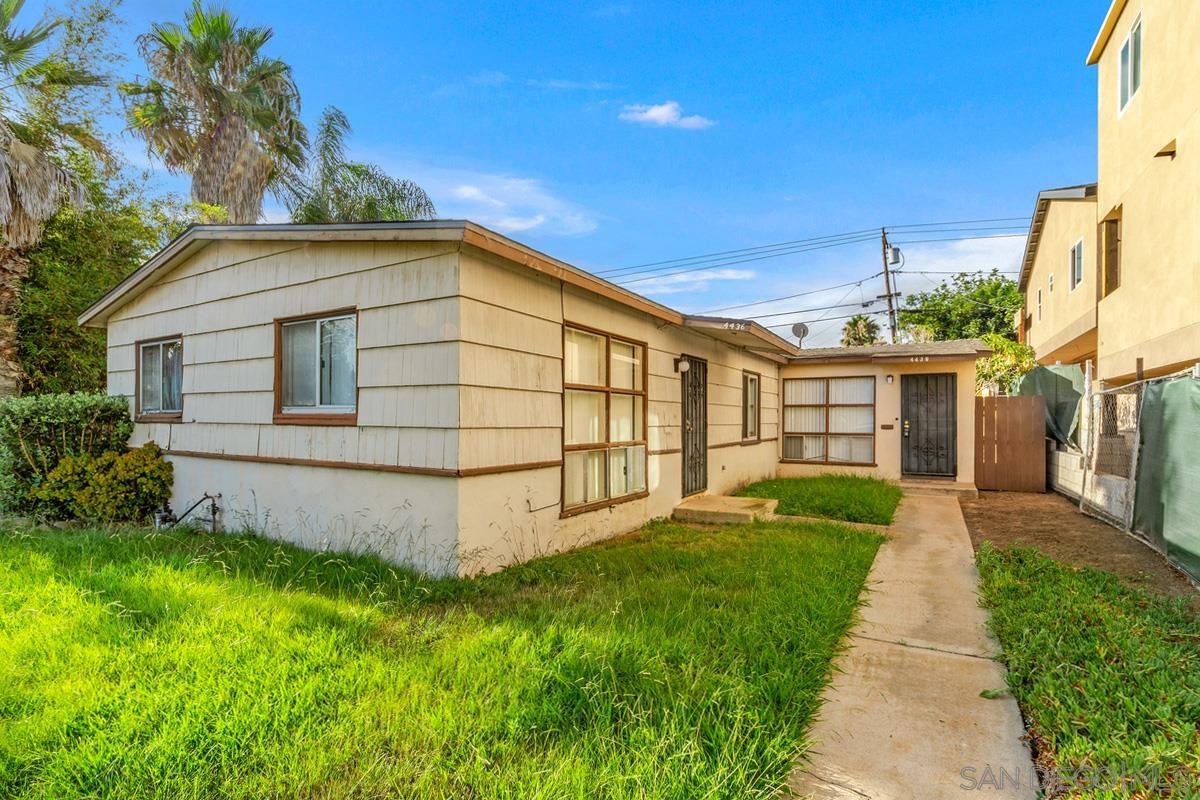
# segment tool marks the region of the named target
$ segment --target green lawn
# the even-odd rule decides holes
[[[836,646],[847,628],[880,538],[840,526],[763,523],[707,531],[655,522],[638,534],[473,580],[428,580],[365,558],[313,554],[258,538],[146,532],[0,532],[0,796],[19,798],[123,797],[726,798],[766,796],[781,783],[800,749]]]
[[[767,498],[780,500],[775,513],[787,515],[814,516],[847,521],[887,525],[891,524],[895,510],[902,496],[900,488],[894,483],[885,480],[867,477],[829,474],[808,478],[791,478],[767,480],[746,486],[737,493],[741,496]]]
[[[1116,576],[1090,569],[1078,570],[1052,560],[1034,549],[998,549],[986,543],[977,553],[984,603],[991,611],[993,628],[1002,645],[1011,686],[1046,761],[1068,772],[1082,770],[1081,777],[1106,766],[1127,774],[1174,776],[1174,797],[1200,797],[1200,619],[1180,601],[1167,600],[1127,586]],[[1132,793],[1082,793],[1070,796],[1127,797]],[[1160,796],[1149,791],[1137,797]]]

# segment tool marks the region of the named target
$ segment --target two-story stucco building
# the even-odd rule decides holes
[[[1097,68],[1098,168],[1096,185],[1043,192],[1037,201],[1021,276],[1026,301],[1020,331],[1044,363],[1094,360],[1096,377],[1109,384],[1174,373],[1200,361],[1200,162],[1200,5],[1196,0],[1112,0],[1086,61]],[[1076,246],[1082,250],[1083,281],[1073,280],[1070,271]]]

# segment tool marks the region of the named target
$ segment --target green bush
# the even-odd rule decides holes
[[[105,522],[127,521],[144,522],[170,498],[174,467],[163,458],[161,449],[153,441],[141,447],[124,453],[108,452],[96,457],[86,455],[65,457],[34,492],[45,513],[63,518],[72,517]]]
[[[97,394],[75,393],[16,397],[0,401],[0,470],[4,475],[0,501],[7,510],[18,512],[39,511],[39,502],[33,493],[64,458],[71,456],[87,456],[95,458],[109,452],[123,452],[133,428],[126,398]]]

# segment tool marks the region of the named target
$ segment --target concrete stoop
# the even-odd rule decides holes
[[[900,480],[899,485],[906,495],[923,496],[943,496],[960,497],[971,499],[978,497],[978,491],[974,483],[962,483],[948,479],[942,480],[938,479],[909,478]]]
[[[738,524],[774,518],[774,510],[779,501],[772,499],[724,496],[701,494],[687,497],[674,509],[673,516],[676,521],[704,524]]]

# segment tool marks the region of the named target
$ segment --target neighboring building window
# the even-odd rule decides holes
[[[645,374],[645,349],[643,345],[597,332],[565,326],[563,347],[564,399],[563,435],[564,453],[562,510],[579,510],[643,493],[646,489]]]
[[[746,371],[743,375],[743,413],[742,436],[743,440],[756,440],[760,438],[760,375]]]
[[[1036,312],[1036,318],[1039,323],[1042,319],[1042,290],[1038,289],[1037,293]]]
[[[1122,111],[1140,88],[1141,80],[1142,46],[1142,22],[1139,17],[1135,22],[1120,51],[1120,72],[1119,77],[1120,107]]]
[[[1077,286],[1083,282],[1084,275],[1083,268],[1083,240],[1081,239],[1072,248],[1070,252],[1070,287],[1073,291]]]
[[[784,381],[784,421],[783,460],[833,464],[873,464],[875,459],[874,442],[875,378],[867,377],[788,379]]]
[[[179,337],[138,344],[138,403],[139,413],[145,415],[179,415],[182,411],[182,341]]]
[[[1108,296],[1120,286],[1120,256],[1121,224],[1120,218],[1104,220],[1102,231],[1104,246],[1104,261],[1103,266],[1104,288],[1104,296]]]
[[[357,377],[356,314],[352,312],[279,321],[278,326],[279,411],[284,415],[311,414],[347,415],[356,412]]]

